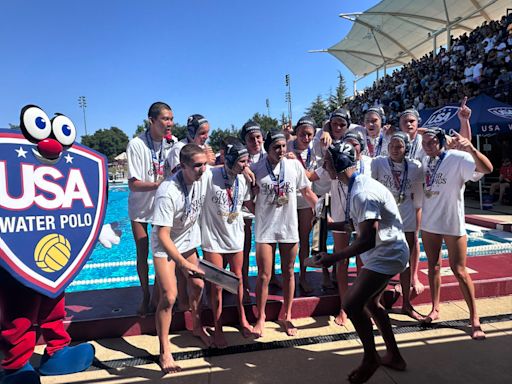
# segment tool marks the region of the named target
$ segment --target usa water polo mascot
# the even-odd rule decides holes
[[[94,347],[87,343],[70,346],[70,337],[64,326],[65,308],[64,290],[83,267],[101,232],[106,205],[107,163],[104,156],[82,145],[75,144],[76,130],[70,119],[58,113],[51,121],[43,110],[33,104],[22,108],[20,119],[21,132],[14,130],[0,130],[0,344],[3,355],[1,366],[4,371],[1,383],[40,383],[39,375],[57,375],[73,373],[87,369],[92,363],[94,356]],[[36,343],[36,324],[46,343],[46,348],[37,372],[29,362]]]

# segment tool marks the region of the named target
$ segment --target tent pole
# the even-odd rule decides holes
[[[482,178],[480,178],[479,181],[479,196],[480,206],[480,210],[483,210],[482,190]],[[477,140],[477,150],[480,151],[480,135],[478,135],[476,136]]]

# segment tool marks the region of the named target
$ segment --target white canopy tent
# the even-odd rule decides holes
[[[373,7],[362,13],[346,13],[340,14],[341,18],[352,21],[354,25],[348,34],[340,41],[330,48],[323,50],[310,52],[327,52],[338,58],[356,77],[354,84],[354,94],[357,80],[371,73],[381,70],[402,65],[419,58],[441,46],[449,43],[447,36],[457,37],[464,33],[470,32],[485,21],[497,19],[506,14],[506,10],[510,5],[510,0],[384,0]]]

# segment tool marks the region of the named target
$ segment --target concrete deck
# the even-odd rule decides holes
[[[344,327],[335,326],[332,317],[323,316],[296,320],[300,334],[292,338],[285,335],[277,323],[267,322],[264,337],[257,340],[245,340],[235,328],[225,327],[230,347],[224,350],[206,350],[200,348],[198,340],[192,337],[189,332],[179,332],[170,336],[175,347],[175,358],[183,368],[182,373],[162,375],[158,365],[152,361],[158,352],[157,338],[153,336],[137,336],[112,339],[102,339],[94,341],[97,361],[87,372],[71,375],[42,378],[42,384],[85,383],[105,384],[146,383],[196,383],[221,384],[306,383],[344,383],[349,372],[358,365],[362,357],[362,348],[350,322]],[[474,341],[469,338],[467,325],[468,313],[464,301],[444,302],[441,308],[442,321],[434,323],[434,328],[420,328],[403,315],[391,314],[399,347],[408,365],[406,372],[397,372],[384,367],[380,367],[368,383],[401,384],[462,383],[466,384],[497,383],[512,383],[512,366],[509,359],[512,354],[512,296],[497,298],[479,299],[477,305],[487,337],[486,341]],[[41,345],[33,359],[36,367],[43,349]],[[379,335],[376,339],[380,351],[384,350],[383,342]],[[418,307],[419,311],[428,312],[429,305]]]

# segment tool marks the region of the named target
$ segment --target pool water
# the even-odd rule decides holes
[[[136,261],[135,244],[133,238],[127,209],[128,203],[128,189],[126,185],[117,185],[109,189],[108,202],[105,223],[111,223],[117,221],[122,232],[120,245],[114,245],[111,249],[107,249],[98,243],[95,248],[86,265],[67,289],[68,292],[105,289],[138,286],[139,282],[136,269]],[[512,252],[512,244],[507,240],[494,235],[481,232],[477,230],[468,230],[468,256],[503,253]],[[249,274],[254,277],[257,273],[254,242],[250,257]],[[154,271],[151,254],[148,259],[150,280],[153,284],[154,276]],[[278,251],[276,257],[276,272],[280,274],[280,260]],[[333,250],[333,241],[330,235],[327,242],[328,252]],[[420,240],[421,259],[425,259],[423,248]],[[443,257],[447,257],[447,251],[443,248],[442,252]],[[351,259],[350,266],[355,267],[355,261]],[[297,259],[295,267],[298,273],[299,264]]]

